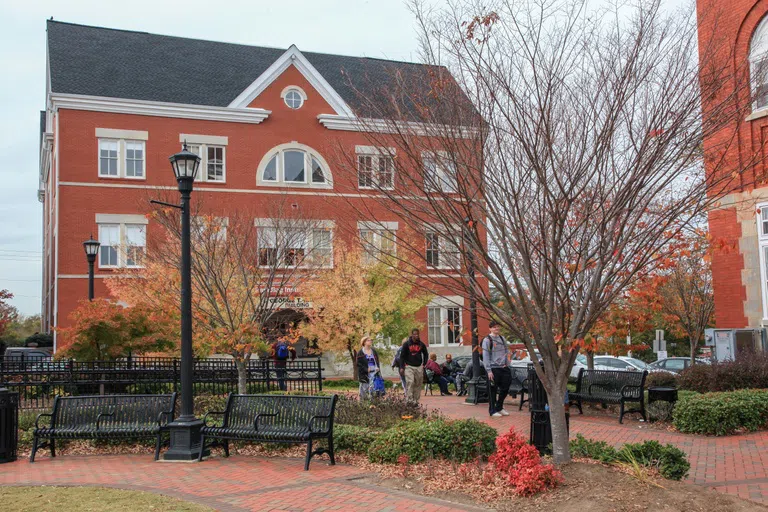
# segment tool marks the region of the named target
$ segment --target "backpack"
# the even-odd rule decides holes
[[[288,346],[285,342],[281,342],[277,345],[276,354],[276,358],[279,360],[286,360],[289,358],[290,354]]]

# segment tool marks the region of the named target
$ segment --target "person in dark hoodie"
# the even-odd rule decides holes
[[[418,329],[412,329],[410,338],[407,338],[401,348],[400,361],[400,374],[405,377],[406,383],[406,391],[405,395],[407,400],[415,402],[419,402],[423,380],[424,367],[429,359],[429,354],[426,346],[420,339],[420,334]]]
[[[380,366],[379,357],[372,345],[372,339],[368,336],[364,336],[361,341],[361,349],[357,354],[356,361],[359,385],[359,394],[361,400],[370,399],[374,394],[374,381],[377,375],[380,376]]]

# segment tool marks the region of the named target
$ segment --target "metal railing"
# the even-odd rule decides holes
[[[137,357],[114,361],[30,360],[9,359],[0,361],[0,386],[19,392],[21,409],[41,409],[50,407],[56,395],[73,396],[95,394],[150,394],[180,391],[180,358],[164,358]],[[320,359],[302,359],[294,361],[281,362],[270,359],[250,360],[247,366],[247,393],[260,393],[274,391],[300,391],[311,395],[322,390],[322,369]],[[194,372],[194,390],[196,394],[224,394],[237,391],[238,377],[237,369],[232,359],[195,359]]]

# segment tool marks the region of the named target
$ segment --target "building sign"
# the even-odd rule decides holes
[[[310,301],[305,300],[300,297],[273,297],[269,298],[270,304],[274,306],[274,309],[278,310],[285,309],[311,309],[312,305]]]

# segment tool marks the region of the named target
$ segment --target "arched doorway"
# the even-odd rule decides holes
[[[300,323],[308,321],[307,315],[300,310],[288,309],[282,309],[277,311],[265,322],[264,327],[266,341],[270,344],[274,343],[281,337],[289,333],[293,329],[299,326]],[[299,357],[310,355],[308,350],[310,343],[306,338],[300,336],[299,340],[292,345]]]

